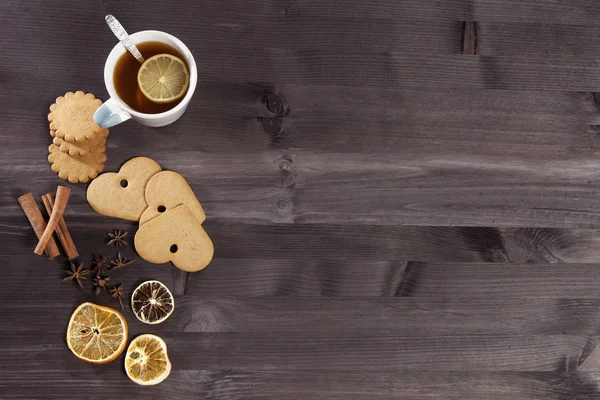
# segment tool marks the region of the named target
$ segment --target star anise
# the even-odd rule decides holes
[[[118,299],[122,310],[123,309],[124,309],[122,301],[122,297],[124,296],[123,289],[123,284],[118,285],[120,286],[114,286],[111,290],[110,288],[110,293],[113,298]]]
[[[123,246],[128,246],[128,244],[125,240],[124,238],[128,235],[128,232],[123,232],[119,230],[116,230],[112,233],[108,233],[109,237],[111,238],[109,242],[108,241],[108,246],[114,245],[118,247]]]
[[[108,277],[103,277],[99,275],[95,275],[97,276],[94,278],[94,282],[93,284],[95,288],[95,295],[99,295],[102,290],[106,290],[107,288],[107,283],[112,278]]]
[[[100,274],[104,274],[110,269],[110,265],[108,263],[106,258],[98,255],[94,255],[94,267],[92,270],[93,274],[94,273],[98,272]]]
[[[133,263],[136,260],[128,260],[127,258],[123,258],[119,251],[118,256],[118,257],[110,261],[111,265],[112,263],[111,271],[117,270],[129,265]]]
[[[76,265],[71,261],[71,270],[64,270],[68,276],[62,280],[65,281],[71,280],[72,281],[76,281],[79,286],[83,289],[83,282],[85,278],[90,271],[84,269],[83,263]]]

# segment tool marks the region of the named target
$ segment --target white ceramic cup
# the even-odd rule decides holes
[[[165,112],[154,114],[142,113],[134,110],[118,97],[114,86],[113,75],[115,66],[119,58],[127,51],[120,42],[112,49],[106,61],[104,71],[104,79],[107,90],[111,97],[96,111],[93,118],[98,125],[104,128],[108,128],[130,119],[134,120],[143,125],[154,127],[161,127],[172,123],[183,115],[194,93],[197,82],[197,68],[192,54],[185,44],[175,37],[162,31],[148,30],[134,33],[129,36],[135,44],[153,41],[165,43],[177,49],[184,57],[189,69],[190,77],[188,90],[182,101],[173,108]]]

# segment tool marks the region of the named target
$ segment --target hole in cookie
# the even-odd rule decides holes
[[[158,206],[157,209],[158,212],[162,213],[166,211],[166,207],[161,205],[162,206]]]
[[[178,250],[178,246],[175,244],[173,244],[170,248],[170,252],[172,253],[176,253]]]
[[[123,180],[120,181],[120,183],[121,187],[126,188],[128,185],[128,181],[123,179]]]

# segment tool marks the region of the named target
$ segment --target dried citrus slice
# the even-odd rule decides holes
[[[189,84],[189,72],[185,63],[179,58],[169,54],[158,54],[146,60],[139,69],[137,77],[138,85],[142,93],[150,100],[155,103],[170,103],[182,97],[187,91]]]
[[[144,334],[135,338],[130,344],[125,357],[125,369],[128,376],[131,380],[140,385],[155,385],[163,381],[169,376],[171,369],[171,364],[167,352],[167,346],[163,339],[155,335],[149,334]]]
[[[87,302],[82,304],[76,309],[72,315],[68,325],[66,338],[69,349],[79,358],[87,362],[99,364],[110,362],[119,356],[124,349],[127,341],[128,328],[124,317],[117,311],[111,308],[96,305],[92,303]]]
[[[131,303],[132,310],[137,318],[141,321],[148,324],[159,324],[168,318],[174,310],[174,300],[173,296],[167,287],[162,283],[155,280],[151,280],[143,283],[136,288],[132,294]]]

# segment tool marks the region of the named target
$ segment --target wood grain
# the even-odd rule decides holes
[[[559,22],[551,22],[537,23],[530,21],[517,23],[487,22],[480,25],[479,33],[482,41],[486,42],[485,51],[482,55],[489,56],[509,56],[526,54],[537,57],[558,54],[575,59],[586,59],[597,51],[598,37],[598,26],[587,26],[577,23],[563,24]],[[587,36],[587,41],[576,40],[583,35]]]
[[[209,2],[46,2],[0,2],[0,25],[4,30],[0,68],[0,114],[3,124],[0,152],[0,303],[0,395],[1,399],[166,398],[225,400],[236,399],[507,399],[563,400],[600,398],[598,384],[600,225],[599,203],[600,107],[593,94],[600,87],[599,4],[594,1],[483,0],[457,1],[260,0]],[[101,76],[105,57],[116,42],[103,20],[112,12],[130,32],[158,28],[181,38],[192,51],[199,67],[199,84],[183,119],[165,128],[147,128],[131,121],[113,128],[107,142],[107,171],[115,171],[130,157],[144,155],[185,176],[207,212],[205,227],[216,247],[214,262],[202,272],[186,275],[169,265],[152,265],[141,260],[130,246],[119,250],[136,263],[111,275],[111,283],[123,283],[126,297],[145,279],[159,279],[176,294],[176,312],[162,325],[147,327],[132,316],[127,303],[124,312],[132,337],[149,332],[165,337],[173,363],[173,374],[159,386],[145,389],[130,382],[123,371],[122,358],[101,367],[80,362],[66,348],[64,334],[71,312],[83,301],[119,307],[107,293],[94,294],[89,279],[83,289],[62,280],[67,259],[48,260],[30,254],[37,241],[15,199],[24,192],[40,196],[62,183],[47,165],[48,106],[67,91],[82,90],[109,99]],[[96,215],[85,202],[85,185],[68,185],[72,191],[65,217],[84,264],[90,268],[94,253],[113,258],[118,250],[106,247],[107,232],[118,229],[135,234],[136,224]],[[477,22],[477,55],[463,56],[463,21]]]
[[[189,30],[171,31],[184,40],[189,47],[196,49],[196,57],[204,62],[200,77],[206,80],[221,81],[225,75],[229,81],[246,82],[262,82],[270,85],[299,84],[329,85],[333,84],[385,88],[470,88],[593,91],[597,89],[599,81],[598,67],[592,62],[597,58],[592,54],[576,58],[560,54],[538,56],[532,55],[464,57],[460,54],[461,37],[460,24],[455,23],[455,48],[441,52],[413,53],[394,48],[384,51],[375,49],[367,43],[348,52],[341,45],[339,51],[330,51],[331,45],[308,49],[283,46],[272,47],[259,45],[249,46],[236,40],[230,40],[230,52],[223,51],[221,43],[211,42]],[[68,68],[74,65],[83,72],[90,69],[89,62],[91,56],[102,60],[108,52],[105,44],[109,38],[98,35],[80,36],[87,44],[86,53],[74,53],[69,59],[49,58],[49,67],[58,71],[57,79],[69,80]],[[11,75],[19,72],[31,76],[30,84],[40,84],[44,81],[25,61],[36,55],[33,47],[20,48],[18,40],[6,43],[10,56],[5,66]],[[342,19],[339,24],[329,25],[329,31],[322,33],[319,37],[335,35],[335,27],[346,23]],[[47,49],[56,47],[49,37],[41,38],[40,45]],[[73,42],[73,38],[69,38],[68,31],[62,30],[61,34],[69,39],[59,45],[66,50]],[[106,28],[99,21],[86,26],[99,32]],[[83,22],[95,17],[90,9],[79,16]],[[75,21],[69,29],[84,29],[85,23]],[[7,95],[18,89],[22,83],[16,81]],[[98,92],[104,93],[101,82],[97,83]],[[14,23],[8,18],[8,29],[13,27]],[[173,9],[169,13],[157,15],[167,16],[177,11]],[[133,22],[131,30],[138,30]],[[338,45],[343,38],[333,42]],[[265,59],[270,61],[265,68]],[[318,43],[328,43],[320,39]],[[354,40],[354,45],[362,40]]]
[[[254,0],[242,2],[225,2],[204,7],[202,13],[184,3],[178,4],[168,4],[155,1],[150,3],[157,13],[179,15],[180,20],[168,20],[161,23],[192,31],[194,21],[243,20],[247,25],[254,26],[246,17],[263,18],[288,18],[297,16],[350,18],[355,19],[368,18],[397,20],[402,23],[417,20],[454,21],[464,21],[468,20],[489,21],[534,22],[594,26],[600,13],[600,8],[594,0],[580,0],[569,2],[547,2],[539,0],[530,0],[526,1],[512,0],[495,1],[489,0],[457,0],[450,2],[441,2],[434,0],[411,0],[400,2],[379,1],[373,2],[366,2],[358,0],[331,0],[325,3],[314,0],[300,0],[284,3],[273,0]],[[73,15],[84,16],[94,15],[97,11],[112,8],[134,20],[128,24],[141,24],[144,22],[133,19],[136,9],[131,5],[121,5],[117,3],[100,4],[94,7],[87,7],[75,1],[69,0],[64,7]],[[8,16],[19,16],[25,19],[40,15],[41,11],[33,7],[45,4],[41,0],[36,0],[23,7],[5,7]],[[153,24],[161,22],[160,16],[149,12],[146,20]],[[28,25],[20,29],[32,29],[36,25]]]
[[[425,335],[496,334],[551,335],[594,335],[597,331],[600,303],[597,299],[526,298],[468,298],[456,300],[384,296],[376,298],[364,298],[338,295],[326,297],[292,294],[284,296],[271,295],[247,297],[213,293],[194,287],[192,291],[199,295],[176,296],[177,309],[169,318],[168,322],[152,328],[153,332],[158,334],[180,331],[194,333],[260,333],[337,334],[369,334],[375,325],[379,333],[418,337]],[[52,327],[57,316],[67,316],[73,311],[73,303],[66,300],[45,305],[34,302],[6,306],[3,315],[6,323],[0,327],[1,332],[36,332]],[[135,320],[129,320],[130,328],[142,331],[146,326]],[[116,305],[106,296],[99,296],[94,301],[109,305]],[[28,324],[23,324],[23,309],[34,316]],[[67,323],[65,318],[61,317],[62,322]]]
[[[321,400],[340,399],[362,400],[366,397],[377,400],[392,399],[415,400],[452,399],[478,400],[488,396],[504,400],[522,399],[529,400],[562,400],[594,398],[597,388],[597,375],[593,373],[513,372],[449,372],[439,373],[411,371],[380,371],[375,373],[363,371],[359,374],[347,372],[317,371],[253,371],[225,369],[227,370],[174,371],[166,382],[156,387],[139,389],[139,393],[167,398],[174,397],[193,400],[203,398],[211,400],[230,399],[264,399],[275,400],[291,397],[302,400]],[[19,399],[24,390],[41,390],[48,385],[52,385],[57,395],[64,399],[78,399],[79,394],[73,394],[72,385],[77,383],[75,376],[54,371],[42,371],[31,373],[27,384],[20,379],[20,372],[8,372],[0,380],[6,390],[2,393],[9,399]],[[120,373],[109,368],[100,371],[82,370],[76,375],[85,380],[90,399],[99,399],[112,396],[117,397],[130,390],[129,383],[120,380]],[[315,385],[319,387],[319,391],[314,390]]]
[[[148,149],[147,155],[157,158],[165,167],[179,171],[188,178],[204,203],[208,202],[215,217],[220,216],[288,222],[353,222],[491,226],[577,226],[598,227],[595,175],[600,136],[594,132],[599,116],[591,95],[562,93],[454,91],[400,92],[385,90],[364,91],[337,86],[322,88],[325,100],[314,100],[315,86],[291,88],[286,97],[292,109],[275,149],[238,152],[221,150],[228,146],[242,148],[252,141],[264,148],[269,146],[269,137],[249,115],[269,112],[260,104],[261,90],[259,86],[241,85],[217,102],[220,108],[244,110],[235,127],[226,122],[218,130],[202,115],[218,111],[207,99],[185,128],[170,130],[172,141],[165,142],[160,131],[144,130],[144,136],[117,127],[107,168],[115,171],[124,160],[138,153],[118,146],[125,134],[136,142],[145,137],[162,144]],[[50,186],[55,177],[41,160],[27,168]],[[14,140],[4,146],[13,157],[29,157],[32,151],[21,148],[21,141]],[[42,148],[48,143],[45,136],[31,136],[26,141],[31,148]],[[222,85],[211,88],[212,93],[229,93],[232,87]],[[0,212],[12,212],[11,194],[6,194],[7,207]],[[197,140],[196,128],[204,125],[203,140]],[[291,164],[293,176],[283,170],[286,162]],[[217,150],[205,147],[207,142],[218,143]],[[11,165],[6,163],[5,175],[9,180]],[[360,191],[365,182],[369,182],[369,192]],[[40,123],[27,129],[42,129],[44,122]],[[369,201],[372,194],[378,198],[378,202]],[[199,167],[208,174],[194,173]],[[183,145],[187,151],[174,151]]]
[[[271,222],[304,224],[327,223],[441,225],[527,227],[599,228],[600,224],[598,186],[595,179],[598,169],[593,157],[580,157],[574,160],[543,160],[527,161],[495,157],[471,157],[467,160],[458,160],[453,156],[441,156],[436,159],[399,159],[391,155],[296,152],[289,156],[274,152],[253,154],[240,157],[234,154],[185,153],[176,162],[173,155],[155,157],[166,167],[178,171],[186,176],[212,218],[233,218],[253,223]],[[71,199],[68,213],[73,207],[76,214],[89,212],[85,197]],[[56,180],[54,175],[43,165],[39,165],[39,173],[44,176],[44,188]],[[8,192],[3,196],[8,205],[0,213],[13,216],[18,206],[9,202],[11,198]],[[195,167],[211,173],[199,177],[194,172]],[[25,190],[26,185],[15,183]],[[255,165],[251,171],[247,164]]]
[[[431,298],[487,298],[491,296],[497,298],[525,297],[556,298],[560,297],[593,299],[598,297],[597,293],[600,289],[596,277],[600,272],[596,264],[566,265],[541,265],[537,266],[512,264],[508,265],[482,264],[439,264],[409,263],[406,272],[406,280],[400,294],[404,296]]]
[[[567,335],[544,335],[536,336],[514,335],[495,335],[401,336],[396,334],[318,333],[214,333],[160,332],[167,345],[170,359],[181,370],[228,369],[246,369],[259,371],[296,370],[314,370],[324,368],[331,371],[376,371],[381,370],[452,371],[559,371],[578,360],[587,343],[586,337]],[[5,364],[19,356],[19,361],[12,370],[26,371],[42,364],[53,363],[55,369],[66,371],[76,371],[82,368],[81,363],[75,361],[64,343],[64,331],[54,333],[49,331],[40,337],[40,332],[20,332],[17,338],[13,333],[0,333],[0,363]],[[121,364],[123,355],[115,362]],[[134,336],[142,332],[132,330]],[[36,344],[35,348],[30,345],[33,339]]]
[[[303,261],[326,261],[336,265],[359,263],[376,265],[380,262],[394,262],[398,265],[405,261],[490,262],[538,263],[595,263],[600,256],[595,246],[599,239],[597,230],[586,229],[514,228],[507,229],[476,227],[410,226],[351,224],[296,224],[240,223],[232,219],[214,219],[207,220],[205,227],[217,248],[224,249],[215,253],[215,260],[246,259]],[[72,214],[69,218],[72,235],[84,242],[88,253],[95,250],[94,243],[101,245],[113,227],[124,230],[135,229],[135,225],[125,222],[118,225],[108,218],[89,215],[86,222],[76,220]],[[27,245],[35,240],[35,236],[20,224],[23,218],[6,218],[6,225],[14,229],[10,232],[0,233],[0,238],[4,240],[20,239],[23,244]],[[19,249],[9,249],[5,253],[26,262]],[[90,232],[86,224],[92,222],[97,226],[97,231]],[[107,252],[115,252],[110,249],[103,249]]]

